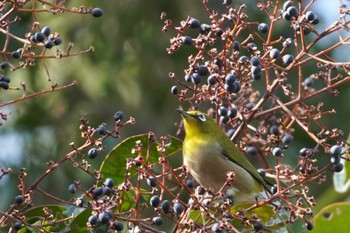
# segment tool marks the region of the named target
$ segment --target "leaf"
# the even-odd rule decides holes
[[[348,191],[350,187],[350,163],[345,161],[345,159],[342,159],[341,162],[342,163],[344,167],[342,171],[341,172],[337,172],[333,174],[333,182],[335,191],[339,192],[340,193],[344,193]],[[350,136],[349,134],[347,141],[349,144],[350,140]],[[350,156],[349,154],[345,154],[348,159]],[[349,145],[345,148],[348,150],[349,149]]]
[[[316,214],[313,221],[314,225],[314,229],[312,231],[313,233],[334,232],[344,232],[345,229],[350,229],[350,223],[349,219],[350,213],[350,203],[342,202],[337,202],[339,203],[334,203],[323,208],[320,212]]]
[[[86,224],[88,222],[88,218],[89,218],[91,214],[91,210],[90,209],[86,209],[83,211],[73,219],[73,220],[69,225],[69,232],[74,233],[78,233],[89,232],[89,231]]]
[[[269,220],[272,218],[276,218],[276,214],[272,206],[267,205],[263,205],[263,206],[258,207],[251,210],[246,213],[246,216],[249,218],[255,215],[260,218],[265,222],[271,221]],[[240,203],[233,206],[230,211],[233,214],[237,213],[239,210],[243,210],[248,208],[255,204],[255,202],[248,202],[246,203]]]
[[[100,171],[106,179],[108,177],[113,179],[117,185],[122,183],[124,181],[126,173],[126,162],[128,158],[134,158],[137,156],[131,152],[135,146],[137,141],[140,141],[142,145],[141,151],[144,158],[146,158],[148,145],[150,144],[150,152],[149,150],[150,158],[150,163],[154,163],[157,162],[159,157],[161,157],[161,153],[157,149],[158,143],[150,139],[150,134],[143,134],[134,136],[128,138],[123,141],[114,148],[112,150],[106,157],[103,162],[100,168]],[[168,137],[172,140],[166,145],[165,152],[168,156],[175,153],[182,149],[182,141],[174,137]],[[130,170],[130,176],[135,175],[137,171]]]

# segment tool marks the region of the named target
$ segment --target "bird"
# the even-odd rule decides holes
[[[208,190],[209,189],[217,193],[222,189],[227,179],[228,172],[234,172],[234,177],[233,181],[225,190],[226,194],[233,195],[235,204],[254,200],[264,190],[269,191],[269,187],[265,181],[254,167],[239,149],[226,135],[218,124],[208,115],[202,112],[193,110],[191,111],[185,111],[181,109],[177,109],[183,118],[185,133],[185,138],[183,142],[183,163],[194,179],[203,187]]]

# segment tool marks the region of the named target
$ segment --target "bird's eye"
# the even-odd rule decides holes
[[[203,122],[207,121],[206,120],[206,118],[204,114],[200,113],[199,115],[198,113],[198,119]]]

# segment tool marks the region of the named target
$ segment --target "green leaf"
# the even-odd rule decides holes
[[[154,135],[150,134],[142,134],[127,138],[119,144],[107,155],[102,164],[100,168],[100,171],[106,179],[108,177],[113,179],[117,185],[122,183],[124,181],[126,173],[126,162],[128,158],[134,158],[137,156],[131,152],[135,146],[137,141],[140,141],[142,145],[141,152],[143,157],[146,158],[148,146],[150,147],[149,154],[150,158],[149,162],[153,163],[157,162],[159,157],[161,157],[161,153],[156,149],[160,144],[153,140]],[[169,136],[170,142],[166,145],[165,152],[168,156],[175,153],[182,149],[182,141],[174,137]],[[130,176],[135,175],[137,171],[130,170]]]
[[[249,218],[255,215],[256,216],[260,218],[265,222],[267,222],[272,218],[276,218],[276,214],[272,206],[267,205],[263,205],[263,206],[258,207],[251,210],[246,213],[246,216]],[[243,210],[248,208],[255,204],[255,202],[247,202],[245,203],[240,203],[233,206],[230,211],[233,214],[237,213],[239,210]]]
[[[69,225],[69,232],[74,233],[78,233],[89,232],[87,225],[88,219],[89,218],[91,214],[91,210],[90,209],[86,209],[83,211],[73,219]]]
[[[313,221],[314,227],[315,228],[311,231],[314,233],[333,232],[341,232],[348,231],[345,229],[350,229],[350,223],[349,219],[350,213],[350,203],[344,202],[338,202],[340,203],[335,203],[327,206],[323,208],[320,212],[316,214]]]
[[[342,159],[341,162],[344,166],[343,170],[340,172],[334,173],[333,176],[333,182],[335,190],[336,191],[339,193],[343,193],[347,192],[350,188],[350,163]],[[350,133],[347,140],[348,144],[350,141]],[[350,157],[350,155],[348,154],[344,155],[348,158]],[[348,150],[349,149],[349,145],[345,148]]]
[[[36,226],[40,227],[42,223],[46,224],[48,225],[43,228],[47,231],[52,232],[57,232],[61,231],[66,228],[66,224],[62,221],[56,225],[50,224],[50,222],[45,220],[45,214],[44,209],[53,216],[53,219],[57,221],[61,220],[67,217],[67,215],[63,213],[68,209],[66,207],[57,205],[47,205],[45,206],[38,206],[27,211],[24,214],[27,220],[27,223]],[[39,231],[33,228],[30,229],[26,228],[22,228],[20,232],[39,232]]]

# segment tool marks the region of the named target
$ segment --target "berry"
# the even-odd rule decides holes
[[[91,159],[93,159],[97,157],[98,153],[98,152],[97,148],[91,148],[88,152],[88,157]]]
[[[114,180],[111,178],[107,178],[104,183],[107,187],[112,188],[114,185]]]
[[[160,199],[158,195],[154,195],[156,196],[152,196],[150,200],[150,204],[151,206],[156,208],[160,203]]]
[[[294,58],[293,55],[289,54],[287,54],[283,56],[282,59],[285,64],[289,64],[293,62]]]
[[[288,143],[292,142],[293,138],[294,139],[292,135],[285,135],[284,137],[283,135],[282,142],[285,144],[290,144]]]
[[[216,59],[215,57],[214,64],[217,65],[220,70],[223,65],[223,63],[220,57],[217,57]]]
[[[254,108],[254,103],[250,102],[246,104],[245,107],[246,109],[251,110]]]
[[[236,80],[236,73],[234,72],[230,72],[232,73],[227,74],[225,78],[225,83],[229,85],[232,85]]]
[[[221,116],[220,118],[220,122],[224,124],[227,124],[229,122],[230,118],[226,115],[227,116]]]
[[[298,13],[298,9],[294,6],[290,6],[290,8],[289,6],[286,12],[290,15],[290,16],[295,17],[297,16],[299,12]]]
[[[85,201],[86,200],[82,197],[78,198],[75,202],[75,204],[79,207],[83,207],[83,205]]]
[[[223,33],[223,30],[219,27],[218,26],[215,30],[215,35],[219,37],[221,37]]]
[[[8,82],[4,81],[0,81],[0,88],[1,88],[5,90],[9,89],[9,85]]]
[[[342,151],[342,147],[338,146],[339,145],[335,145],[333,146],[332,146],[330,150],[330,154],[334,156],[338,156],[340,155]]]
[[[233,128],[229,129],[226,133],[227,137],[231,138],[234,134],[236,130]]]
[[[182,39],[183,44],[188,45],[192,45],[192,38],[189,36],[183,36]]]
[[[252,74],[253,78],[256,76],[260,76],[261,78],[261,72],[262,70],[260,65],[256,66],[252,66],[251,69]]]
[[[179,88],[176,86],[172,86],[171,88],[171,92],[173,95],[177,95],[179,92]]]
[[[16,59],[20,58],[21,54],[21,51],[20,53],[17,49],[17,51],[13,51],[11,54],[12,57]]]
[[[22,204],[24,201],[25,200],[23,196],[21,195],[17,195],[15,198],[15,202],[18,204]]]
[[[44,26],[41,31],[41,33],[45,35],[47,37],[50,35],[51,31],[50,27],[46,26]]]
[[[315,81],[312,77],[309,77],[305,79],[303,83],[304,86],[307,87],[312,87],[314,85]]]
[[[182,215],[181,214],[184,210],[185,209],[183,205],[180,203],[175,203],[173,207],[174,213],[178,215]]]
[[[224,0],[223,3],[225,5],[231,5],[233,1],[234,0]]]
[[[170,202],[171,201],[165,200],[161,203],[161,208],[162,210],[165,214],[170,212],[171,205]]]
[[[194,73],[191,75],[191,79],[192,83],[197,84],[199,84],[201,82],[201,78],[199,74],[198,73]]]
[[[103,187],[102,190],[103,195],[107,195],[107,196],[112,194],[112,189],[108,187]]]
[[[283,16],[284,20],[289,21],[291,21],[292,18],[287,11],[286,11],[282,13],[282,18]]]
[[[217,222],[213,224],[212,227],[212,231],[215,233],[222,233],[223,232],[220,228],[220,223]]]
[[[237,112],[238,112],[236,108],[230,108],[228,111],[227,115],[231,118],[235,118],[237,116]]]
[[[110,215],[105,211],[101,213],[98,215],[98,217],[99,221],[104,224],[108,223],[110,219]]]
[[[309,157],[313,155],[313,150],[309,148],[302,148],[299,152],[300,156],[305,157]]]
[[[266,173],[265,169],[259,168],[261,169],[257,169],[258,172],[262,178],[266,177]]]
[[[277,125],[273,125],[274,126],[271,126],[269,131],[271,132],[269,133],[276,135],[280,135],[279,127]]]
[[[258,25],[258,31],[262,33],[267,33],[269,31],[269,27],[266,23],[262,23]]]
[[[18,221],[16,221],[13,226],[13,229],[17,231],[19,231],[22,227],[22,223]]]
[[[100,135],[106,135],[107,134],[107,130],[105,125],[102,124],[100,125],[99,126],[96,130],[96,132]]]
[[[103,10],[100,8],[95,8],[91,10],[91,13],[93,17],[101,17],[103,14]]]
[[[335,164],[339,164],[340,162],[340,156],[333,155],[330,160],[331,163],[335,165]]]
[[[95,225],[97,223],[98,219],[99,218],[95,215],[91,215],[88,219],[88,221],[91,225]]]
[[[249,43],[248,42],[247,47],[248,52],[255,52],[253,51],[257,50],[257,45],[254,43]]]
[[[244,55],[240,57],[239,60],[240,63],[245,63],[243,62],[249,61],[249,58],[246,56]]]
[[[288,8],[292,6],[293,6],[292,3],[293,2],[287,1],[283,4],[283,11],[287,11]]]
[[[35,36],[36,41],[40,42],[44,42],[45,38],[45,35],[41,32],[36,32],[34,36]]]
[[[159,226],[163,224],[163,222],[164,222],[162,217],[158,216],[156,218],[155,216],[152,220],[152,223],[157,226]]]
[[[216,76],[214,75],[210,75],[207,79],[207,83],[210,85],[215,85],[217,81],[216,78]]]
[[[234,51],[240,51],[240,47],[241,47],[239,42],[238,41],[234,41],[232,45]]]
[[[124,113],[121,111],[117,111],[114,115],[114,117],[113,117],[115,121],[122,121],[124,116]]]
[[[223,106],[221,106],[218,110],[218,114],[221,116],[226,116],[228,112],[227,108]]]
[[[193,189],[194,187],[193,180],[189,178],[190,179],[187,179],[185,183],[186,185],[186,187],[190,188],[188,189]]]
[[[53,47],[54,47],[55,44],[54,43],[51,39],[48,39],[46,42],[45,40],[44,47],[50,49]]]
[[[190,74],[186,74],[184,77],[185,81],[190,82],[191,82],[191,79],[192,75]]]
[[[319,18],[316,14],[314,20],[313,19],[310,23],[314,25],[317,25],[319,22]]]
[[[264,228],[264,224],[261,222],[255,222],[253,225],[254,230],[258,232],[259,231],[263,230]]]
[[[10,83],[11,81],[9,77],[5,76],[4,76],[0,78],[0,81],[7,82],[5,83]]]
[[[337,163],[339,164],[334,164],[333,167],[333,171],[337,173],[342,171],[344,167],[345,166],[341,163]]]
[[[147,179],[147,184],[152,187],[156,187],[157,184],[156,179],[155,177],[151,176],[148,178]]]
[[[60,37],[56,37],[53,41],[56,46],[61,44],[62,43],[62,39]]]
[[[277,193],[278,190],[276,185],[273,185],[271,188],[271,193],[273,194]]]
[[[260,59],[257,57],[255,56],[251,58],[250,61],[253,66],[259,66],[260,64]]]
[[[256,147],[252,146],[248,146],[246,150],[247,154],[251,156],[255,156],[257,154],[257,150]]]
[[[203,65],[199,65],[201,66],[198,66],[197,71],[200,76],[207,76],[209,74],[209,70],[207,66]]]
[[[277,157],[281,157],[283,154],[283,152],[281,148],[277,147],[275,147],[272,152],[273,156]]]
[[[207,34],[211,29],[210,25],[206,24],[205,25],[204,23],[200,25],[200,29],[199,30],[201,34]]]
[[[68,191],[73,194],[76,192],[76,185],[73,183],[68,186]]]
[[[280,51],[278,49],[274,48],[270,50],[270,55],[271,59],[277,59],[280,55]]]
[[[118,231],[122,231],[124,228],[124,226],[122,222],[116,221],[118,222],[114,222],[113,225],[114,230]]]
[[[6,61],[4,61],[0,63],[0,67],[1,69],[5,69],[9,67],[9,63]]]
[[[192,18],[188,21],[188,23],[191,29],[192,28],[199,28],[201,25],[200,21],[198,19]]]
[[[316,16],[312,11],[308,11],[308,13],[307,11],[305,15],[307,20],[308,21],[310,22],[314,20]]]
[[[313,229],[313,225],[312,222],[308,221],[306,221],[306,228],[309,232],[310,231]]]
[[[95,188],[92,192],[93,196],[96,198],[97,198],[103,194],[103,188],[101,187],[97,187],[99,188]]]

